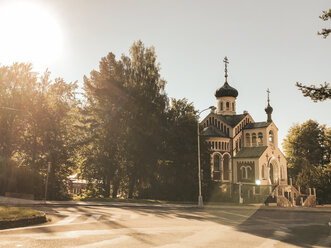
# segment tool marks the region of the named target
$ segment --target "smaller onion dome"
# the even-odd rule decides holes
[[[272,115],[273,109],[270,105],[269,102],[269,98],[268,100],[268,104],[266,108],[265,107],[265,111],[267,114],[267,122],[272,122],[271,113]]]
[[[267,114],[271,114],[273,112],[273,108],[271,107],[269,103],[268,104],[266,108],[265,107],[265,111]]]
[[[215,95],[216,98],[221,97],[237,97],[238,95],[238,91],[234,88],[230,86],[226,81],[223,86],[220,88],[216,90]]]

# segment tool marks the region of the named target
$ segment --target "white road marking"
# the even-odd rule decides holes
[[[80,216],[82,215],[72,215],[70,216],[69,216],[60,221],[55,224],[59,225],[63,225],[68,224],[73,221]]]
[[[89,217],[86,221],[82,222],[83,223],[91,223],[96,222],[100,219],[101,215],[93,215]]]

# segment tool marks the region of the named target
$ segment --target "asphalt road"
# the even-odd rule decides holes
[[[177,247],[267,247],[331,247],[331,228],[328,224],[331,220],[331,213],[271,210],[242,208],[206,208],[202,210],[194,208],[146,207],[83,206],[72,206],[58,207],[39,207],[51,217],[52,221],[42,225],[4,230],[0,230],[0,247],[78,247],[82,248],[101,247],[160,247],[164,248]]]

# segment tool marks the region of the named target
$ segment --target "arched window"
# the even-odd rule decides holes
[[[214,149],[214,140],[212,143],[212,149]]]
[[[220,128],[220,121],[218,121],[218,125],[217,126],[219,130]]]
[[[246,179],[246,169],[243,165],[240,169],[241,169],[241,175],[242,179]]]
[[[239,140],[239,148],[240,150],[242,146],[241,141],[241,137]]]
[[[274,134],[272,130],[270,130],[269,133],[269,141],[270,143],[274,143]]]
[[[223,123],[221,123],[221,131],[223,131]]]
[[[230,103],[228,102],[226,102],[226,110],[230,110]]]
[[[223,103],[222,101],[220,106],[221,110],[223,110]]]
[[[232,105],[232,110],[235,111],[235,107],[233,102]]]
[[[261,170],[262,177],[264,180],[265,176],[265,170],[264,172],[265,168],[265,166],[263,163]]]
[[[246,138],[245,136],[246,141],[246,145],[247,147],[251,146],[250,141],[250,134],[248,133],[246,133]]]
[[[258,134],[258,146],[263,146],[263,135],[260,131]]]
[[[250,178],[251,171],[251,167],[250,166],[246,166],[246,179]]]
[[[253,133],[252,136],[252,146],[256,146],[257,144],[257,140],[256,133]]]
[[[214,171],[220,171],[220,158],[218,154],[215,154],[214,157],[214,169],[213,167]]]
[[[207,120],[206,122],[208,127],[209,121]]]
[[[239,149],[238,145],[238,141],[236,141],[236,151],[237,153]]]
[[[225,180],[229,180],[229,173],[230,167],[229,169],[230,163],[230,158],[228,154],[225,154],[223,158],[223,179]]]
[[[284,177],[283,169],[281,165],[280,167],[280,179],[283,179]]]

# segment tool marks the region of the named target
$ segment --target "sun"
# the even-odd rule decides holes
[[[7,65],[16,62],[31,62],[35,68],[47,68],[59,58],[62,54],[63,42],[62,33],[59,25],[57,21],[46,8],[39,4],[28,2],[20,2],[8,3],[0,5],[0,30],[1,34],[0,43],[0,65]]]

